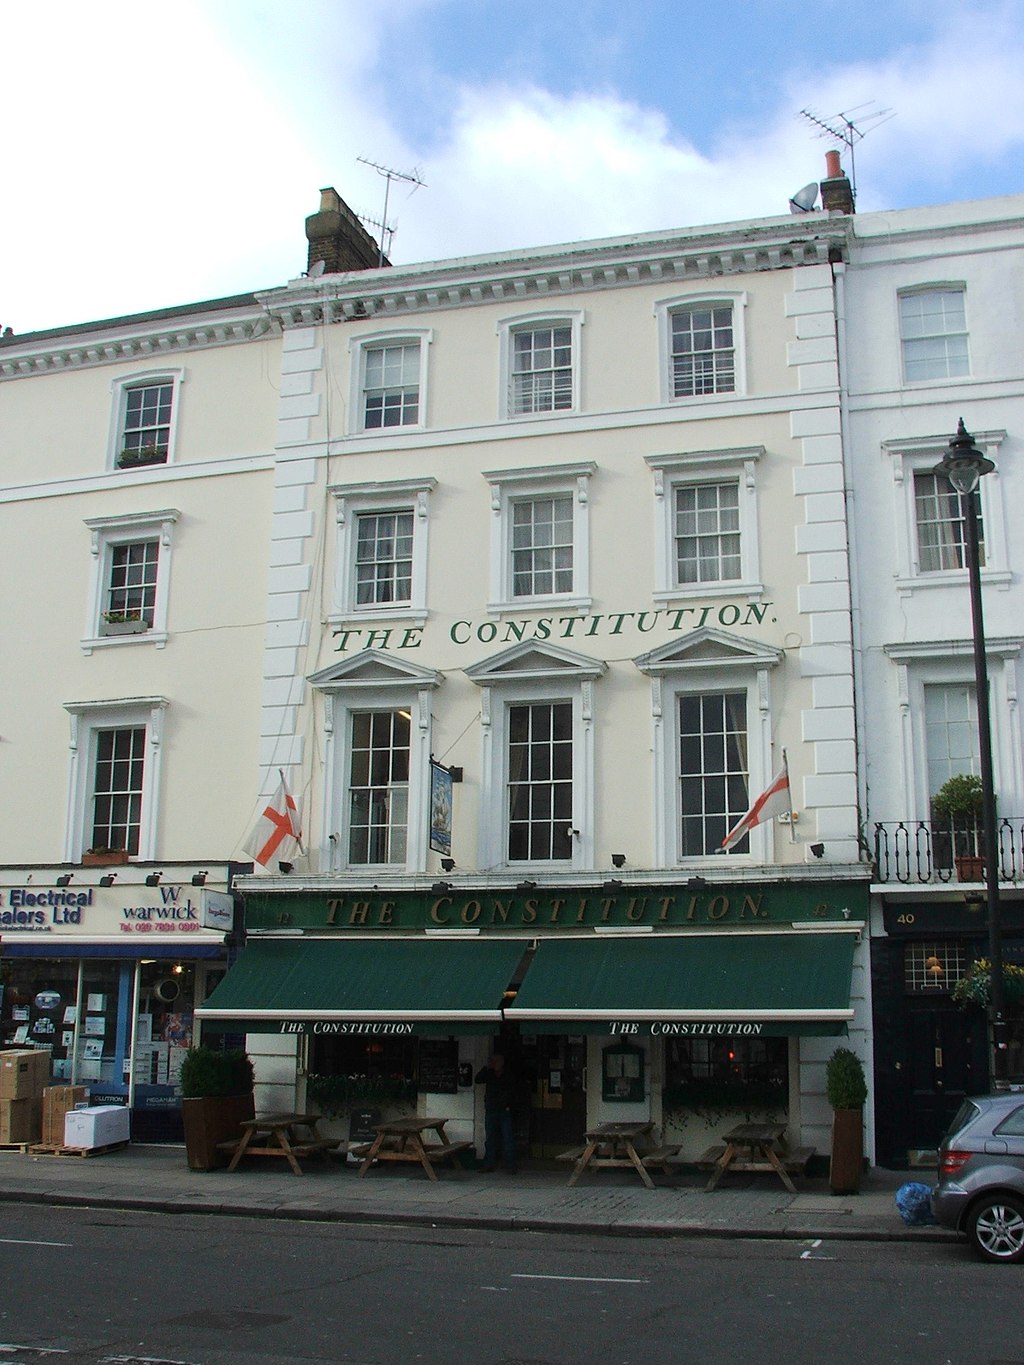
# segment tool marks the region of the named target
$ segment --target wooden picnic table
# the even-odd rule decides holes
[[[354,1153],[364,1158],[358,1173],[360,1177],[365,1176],[375,1161],[407,1162],[420,1163],[430,1180],[437,1180],[435,1164],[471,1148],[471,1142],[450,1142],[444,1131],[447,1119],[435,1117],[405,1117],[374,1125],[376,1136],[370,1144],[353,1149]],[[424,1143],[423,1133],[434,1132],[437,1142]]]
[[[655,1189],[649,1173],[650,1167],[659,1167],[664,1171],[668,1170],[667,1161],[678,1151],[676,1147],[653,1147],[643,1144],[643,1140],[649,1138],[654,1126],[652,1121],[606,1122],[586,1132],[584,1146],[564,1154],[561,1159],[576,1159],[568,1184],[573,1185],[587,1168],[634,1168],[648,1189]]]
[[[244,1121],[241,1126],[243,1130],[241,1138],[218,1144],[220,1149],[232,1153],[228,1171],[234,1171],[244,1157],[276,1157],[286,1159],[294,1174],[303,1175],[298,1158],[316,1154],[326,1159],[328,1151],[337,1145],[335,1140],[320,1138],[316,1127],[318,1116],[304,1113],[278,1113]]]
[[[808,1148],[801,1148],[788,1152],[783,1148],[783,1139],[786,1129],[785,1123],[760,1122],[739,1124],[724,1135],[724,1147],[710,1148],[699,1164],[711,1166],[711,1174],[706,1186],[706,1191],[714,1190],[725,1173],[730,1169],[743,1172],[774,1171],[788,1190],[795,1194],[796,1190],[787,1169],[803,1172],[814,1150]]]

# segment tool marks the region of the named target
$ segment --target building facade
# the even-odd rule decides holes
[[[870,1064],[866,924],[868,871],[859,851],[850,615],[833,270],[843,253],[848,217],[822,214],[346,274],[324,270],[259,296],[282,341],[282,378],[275,460],[260,744],[264,792],[272,793],[281,769],[303,801],[304,852],[240,883],[247,905],[247,950],[203,1014],[207,1027],[244,1032],[273,1109],[332,1094],[337,1103],[414,1086],[422,1112],[445,1115],[454,1138],[480,1141],[483,1111],[471,1078],[493,1046],[509,1054],[523,1086],[520,1146],[538,1155],[562,1150],[598,1120],[645,1118],[694,1156],[708,1143],[707,1116],[751,1109],[785,1117],[792,1140],[828,1151],[823,1063],[843,1031]],[[795,811],[792,823],[765,822],[725,853],[723,838],[781,767],[787,757]]]
[[[1020,577],[1022,382],[1020,354],[1024,196],[853,218],[848,261],[836,279],[849,496],[864,840],[876,867],[872,896],[872,976],[878,1160],[899,1166],[932,1148],[964,1095],[989,1088],[989,1048],[984,1011],[959,1005],[953,991],[988,948],[982,868],[964,865],[963,856],[982,853],[976,819],[941,816],[934,800],[948,778],[979,773],[979,739],[963,505],[936,469],[961,418],[995,467],[975,496],[980,519],[982,597],[988,664],[1002,920],[1009,971],[1024,959],[1021,895],[1024,779],[1019,711],[1023,608]],[[1008,1057],[1012,1076],[1021,1078],[1019,1024]]]

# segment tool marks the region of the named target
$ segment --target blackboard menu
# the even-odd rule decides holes
[[[443,1040],[421,1039],[419,1046],[419,1092],[454,1094],[458,1089],[458,1040]]]

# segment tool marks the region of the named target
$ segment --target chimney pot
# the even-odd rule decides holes
[[[830,150],[826,152],[826,174],[827,178],[837,178],[842,175],[840,157],[840,153],[836,150]]]

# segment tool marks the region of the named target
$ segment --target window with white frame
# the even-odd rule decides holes
[[[426,579],[429,496],[437,481],[432,479],[333,486],[338,536],[335,616],[394,617],[426,619]]]
[[[947,448],[949,435],[883,442],[882,450],[890,457],[896,497],[896,532],[893,543],[896,587],[903,597],[925,588],[948,587],[951,582],[967,582],[965,501],[936,469]],[[979,556],[984,582],[1003,586],[1011,582],[1001,479],[998,470],[998,453],[1006,431],[986,431],[975,434],[974,441],[997,466],[996,470],[981,479],[974,496],[979,533]]]
[[[369,864],[405,864],[407,851],[409,770],[410,760],[410,711],[400,710],[350,711],[349,773],[348,778],[348,863],[353,866]]]
[[[752,594],[761,592],[757,524],[757,462],[763,453],[763,446],[742,449],[646,457],[654,476],[655,508],[655,600],[669,601],[699,590],[703,595]]]
[[[113,381],[114,411],[111,434],[110,465],[126,471],[169,462],[173,456],[180,387],[184,372],[180,368],[164,371],[124,376]]]
[[[440,675],[405,660],[398,661],[381,651],[366,649],[314,675],[308,681],[323,695],[327,744],[325,817],[328,822],[324,842],[331,851],[331,870],[386,867],[411,872],[425,869],[427,820],[416,815],[429,809],[431,693],[441,682]]]
[[[552,317],[538,315],[501,320],[498,324],[502,386],[502,412],[510,418],[567,412],[578,407],[578,361],[583,313],[578,310]]]
[[[634,664],[651,678],[654,735],[655,863],[666,866],[718,854],[726,834],[748,810],[753,796],[765,788],[772,774],[769,673],[782,659],[782,651],[704,626],[637,659]],[[751,855],[763,861],[772,856],[771,824],[759,826],[727,850],[729,856]]]
[[[351,407],[354,431],[387,432],[424,426],[426,410],[426,356],[432,332],[425,330],[413,333],[385,334],[351,338],[349,344],[353,355]]]
[[[658,321],[661,358],[661,383],[662,401],[669,402],[736,394],[745,392],[744,321],[746,295],[742,292],[730,292],[710,297],[683,297],[657,302],[654,312]]]
[[[67,835],[67,855],[76,860],[88,849],[124,850],[134,857],[154,857],[154,838],[163,718],[167,700],[155,697],[124,701],[66,703],[71,719],[71,822]]]
[[[969,374],[968,336],[965,312],[965,291],[962,285],[913,289],[900,294],[898,299],[904,379],[910,383],[961,377]]]
[[[144,640],[162,647],[167,641],[167,610],[173,528],[180,514],[175,508],[146,513],[86,519],[91,535],[92,568],[89,613],[84,647],[89,651],[100,645]]]
[[[927,683],[923,687],[925,724],[925,746],[929,795],[933,796],[951,776],[962,774],[978,774],[980,766],[976,695],[974,686],[966,683],[947,684]]]
[[[606,665],[557,647],[523,643],[465,671],[468,677],[481,688],[481,730],[483,741],[479,856],[481,867],[518,867],[533,864],[586,868],[593,866],[593,684]]]
[[[919,565],[923,573],[966,568],[966,513],[963,495],[953,488],[946,475],[927,470],[915,470],[914,475],[914,493]],[[979,488],[973,494],[979,534],[979,565],[985,565],[984,529]]]
[[[597,466],[589,463],[551,466],[536,470],[503,470],[484,473],[491,487],[492,525],[491,550],[491,610],[556,600],[567,606],[589,605],[589,480]]]

